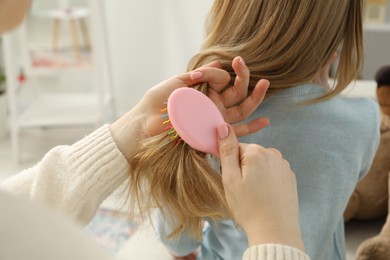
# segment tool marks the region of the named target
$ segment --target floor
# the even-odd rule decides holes
[[[93,127],[80,127],[78,128],[65,128],[67,129],[55,128],[37,129],[25,131],[21,134],[21,140],[22,162],[19,164],[14,163],[12,158],[11,145],[8,135],[0,137],[0,181],[26,168],[31,166],[45,154],[53,146],[65,144],[70,144],[81,138],[93,130]],[[347,260],[353,260],[356,249],[360,243],[366,239],[375,235],[379,232],[384,220],[366,222],[352,221],[346,224],[346,236]],[[115,209],[117,206],[115,198],[112,197],[103,203],[102,208]]]

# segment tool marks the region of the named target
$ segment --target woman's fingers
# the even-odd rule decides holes
[[[264,98],[267,90],[269,86],[269,81],[263,79],[258,82],[251,95],[245,99],[242,103],[236,106],[231,107],[225,110],[224,117],[226,122],[232,124],[243,121],[253,113],[256,108],[260,105]]]
[[[222,171],[223,172],[222,177],[224,182],[234,182],[242,178],[241,172],[240,159],[239,144],[236,136],[232,128],[229,124],[223,123],[218,126],[218,144],[221,163]]]
[[[222,67],[221,62],[217,60],[215,61],[213,61],[205,65],[201,66],[201,68],[204,67],[208,67],[219,68],[221,69]]]
[[[225,88],[229,82],[231,77],[227,71],[214,67],[200,67],[194,71],[188,72],[180,75],[175,78],[181,81],[181,86],[191,86],[206,82],[208,83],[210,88],[218,92]],[[209,65],[218,65],[218,63],[213,63]]]
[[[230,107],[238,104],[247,97],[249,81],[250,73],[249,69],[246,65],[244,61],[241,57],[237,57],[232,61],[232,66],[236,74],[235,82],[233,86],[227,89],[221,94],[223,103],[225,107]]]
[[[236,135],[239,137],[245,136],[259,131],[262,129],[263,129],[269,125],[270,123],[268,118],[258,118],[256,119],[251,121],[247,123],[243,124],[234,125],[233,127]]]
[[[180,75],[170,80],[177,81],[174,85],[176,89],[181,86],[192,86],[203,82],[207,82],[209,86],[208,93],[209,98],[212,100],[221,112],[226,122],[230,124],[236,124],[248,118],[256,109],[260,105],[264,98],[269,85],[269,80],[260,80],[254,88],[250,96],[247,97],[250,72],[244,61],[241,57],[237,57],[232,61],[232,66],[237,76],[236,77],[234,86],[229,88],[222,92],[226,87],[230,81],[231,77],[227,71],[220,69],[222,64],[218,61],[212,62],[193,71]],[[259,118],[247,123],[233,126],[237,136],[244,136],[258,131],[270,124],[267,118]]]

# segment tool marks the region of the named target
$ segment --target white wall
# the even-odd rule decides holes
[[[365,32],[365,48],[364,46],[365,54],[365,61],[362,73],[362,78],[368,80],[375,80],[375,75],[379,68],[385,65],[390,65],[390,26],[389,29],[385,32],[377,30],[371,30]]]
[[[213,0],[202,0],[198,1],[190,0],[99,0],[104,2],[109,41],[114,84],[119,114],[123,113],[136,104],[146,90],[160,81],[185,70],[189,59],[200,47],[204,34],[204,28],[205,18]],[[366,55],[365,64],[362,74],[363,79],[373,79],[375,74],[379,67],[390,63],[390,31],[372,31],[366,31],[365,49]],[[44,9],[53,8],[59,2],[51,0],[34,0],[33,12],[38,12]],[[88,0],[68,0],[75,5],[83,5]],[[389,3],[386,22],[390,24],[390,5]],[[47,31],[51,28],[48,23]]]
[[[373,27],[365,31],[365,45],[364,49],[365,51],[365,62],[364,67],[362,73],[362,78],[368,80],[373,80],[375,77],[375,75],[379,68],[385,65],[390,65],[390,1],[387,6],[386,20],[387,28],[383,30]]]
[[[136,104],[146,90],[162,80],[181,72],[185,71],[188,62],[191,57],[200,47],[204,34],[205,17],[213,1],[209,0],[196,1],[190,0],[113,0],[105,2],[106,16],[108,27],[109,41],[115,89],[119,114],[123,113]]]

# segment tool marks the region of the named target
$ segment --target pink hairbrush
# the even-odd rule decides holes
[[[169,120],[180,138],[193,148],[202,152],[209,153],[219,157],[218,140],[217,129],[220,124],[225,122],[224,121],[223,117],[216,105],[205,95],[201,92],[189,87],[183,87],[172,92],[168,99],[167,106]]]

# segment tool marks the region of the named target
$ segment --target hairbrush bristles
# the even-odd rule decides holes
[[[167,135],[168,135],[171,141],[173,141],[177,140],[176,143],[177,144],[181,142],[182,140],[179,136],[178,134],[171,123],[171,121],[169,120],[168,108],[166,107],[160,110],[162,112],[166,113],[162,115],[161,118],[168,118],[168,119],[163,122],[164,127],[165,126],[164,130],[167,131]],[[162,104],[167,105],[167,101]]]

